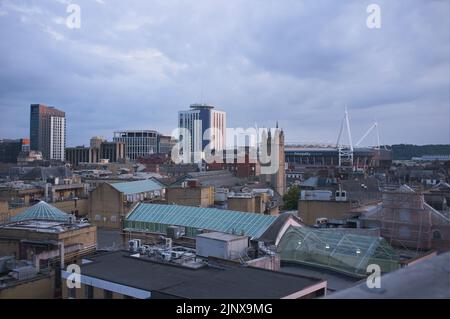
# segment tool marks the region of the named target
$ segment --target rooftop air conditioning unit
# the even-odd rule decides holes
[[[179,251],[172,251],[171,254],[171,258],[176,259],[180,258],[183,254],[183,252]]]
[[[180,227],[176,226],[169,226],[167,229],[167,235],[169,238],[176,239],[180,238],[182,235],[182,231]]]
[[[141,245],[141,240],[139,239],[134,239],[129,241],[129,251],[133,252],[137,252],[139,249]]]
[[[165,252],[163,253],[162,254],[163,260],[168,262],[171,261],[171,253],[169,252]]]
[[[172,239],[170,238],[166,238],[165,241],[165,247],[166,249],[171,250],[172,248]]]
[[[150,252],[151,248],[149,245],[143,245],[139,247],[139,252],[142,254],[146,254]]]
[[[335,201],[343,201],[343,202],[347,201],[347,195],[346,191],[342,190],[337,190],[335,193]]]

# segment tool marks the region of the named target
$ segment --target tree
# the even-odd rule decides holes
[[[298,203],[300,191],[300,188],[295,185],[290,187],[288,191],[283,197],[283,203],[284,201],[283,209],[286,210],[297,210],[298,208]]]

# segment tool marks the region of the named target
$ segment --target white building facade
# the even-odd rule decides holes
[[[181,129],[188,129],[191,138],[190,143],[191,152],[197,150],[202,151],[210,143],[211,149],[220,150],[225,149],[226,143],[226,112],[214,109],[214,106],[206,104],[192,104],[189,110],[183,111],[179,111],[178,122],[178,127]],[[180,136],[180,142],[184,137]]]
[[[50,119],[50,160],[58,160],[65,161],[66,136],[66,121],[65,117],[52,116]]]

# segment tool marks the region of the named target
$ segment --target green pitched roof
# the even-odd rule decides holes
[[[16,222],[28,220],[36,220],[59,221],[69,221],[72,216],[47,203],[41,200],[40,202],[30,207],[21,213],[11,218],[11,222]]]
[[[130,182],[110,183],[110,185],[120,192],[124,193],[126,195],[135,194],[163,189],[163,185],[160,183],[152,179],[148,179],[146,180],[142,180]]]
[[[146,223],[180,226],[228,233],[243,234],[252,238],[256,238],[262,235],[277,218],[276,216],[265,215],[212,208],[204,208],[185,206],[140,203],[128,214],[125,220],[125,228],[137,231],[146,231],[147,227]]]

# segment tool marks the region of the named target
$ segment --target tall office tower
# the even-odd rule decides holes
[[[32,104],[30,108],[30,149],[36,151],[42,152],[43,158],[48,160],[50,159],[61,160],[65,160],[65,154],[64,152],[66,144],[66,129],[65,112],[59,110],[53,107],[49,107],[41,104]]]
[[[178,122],[178,127],[189,130],[191,137],[190,147],[191,151],[197,150],[202,151],[206,145],[211,144],[211,148],[217,150],[223,150],[226,146],[226,113],[222,111],[216,110],[215,111],[214,106],[206,104],[192,104],[189,111],[179,111]],[[209,134],[204,135],[207,129],[210,129]],[[180,135],[180,142],[182,138]]]
[[[151,130],[141,130],[137,131],[119,131],[114,133],[113,142],[121,142],[125,143],[125,152],[127,157],[131,160],[135,160],[140,157],[144,157],[151,154],[158,152],[158,132]]]

